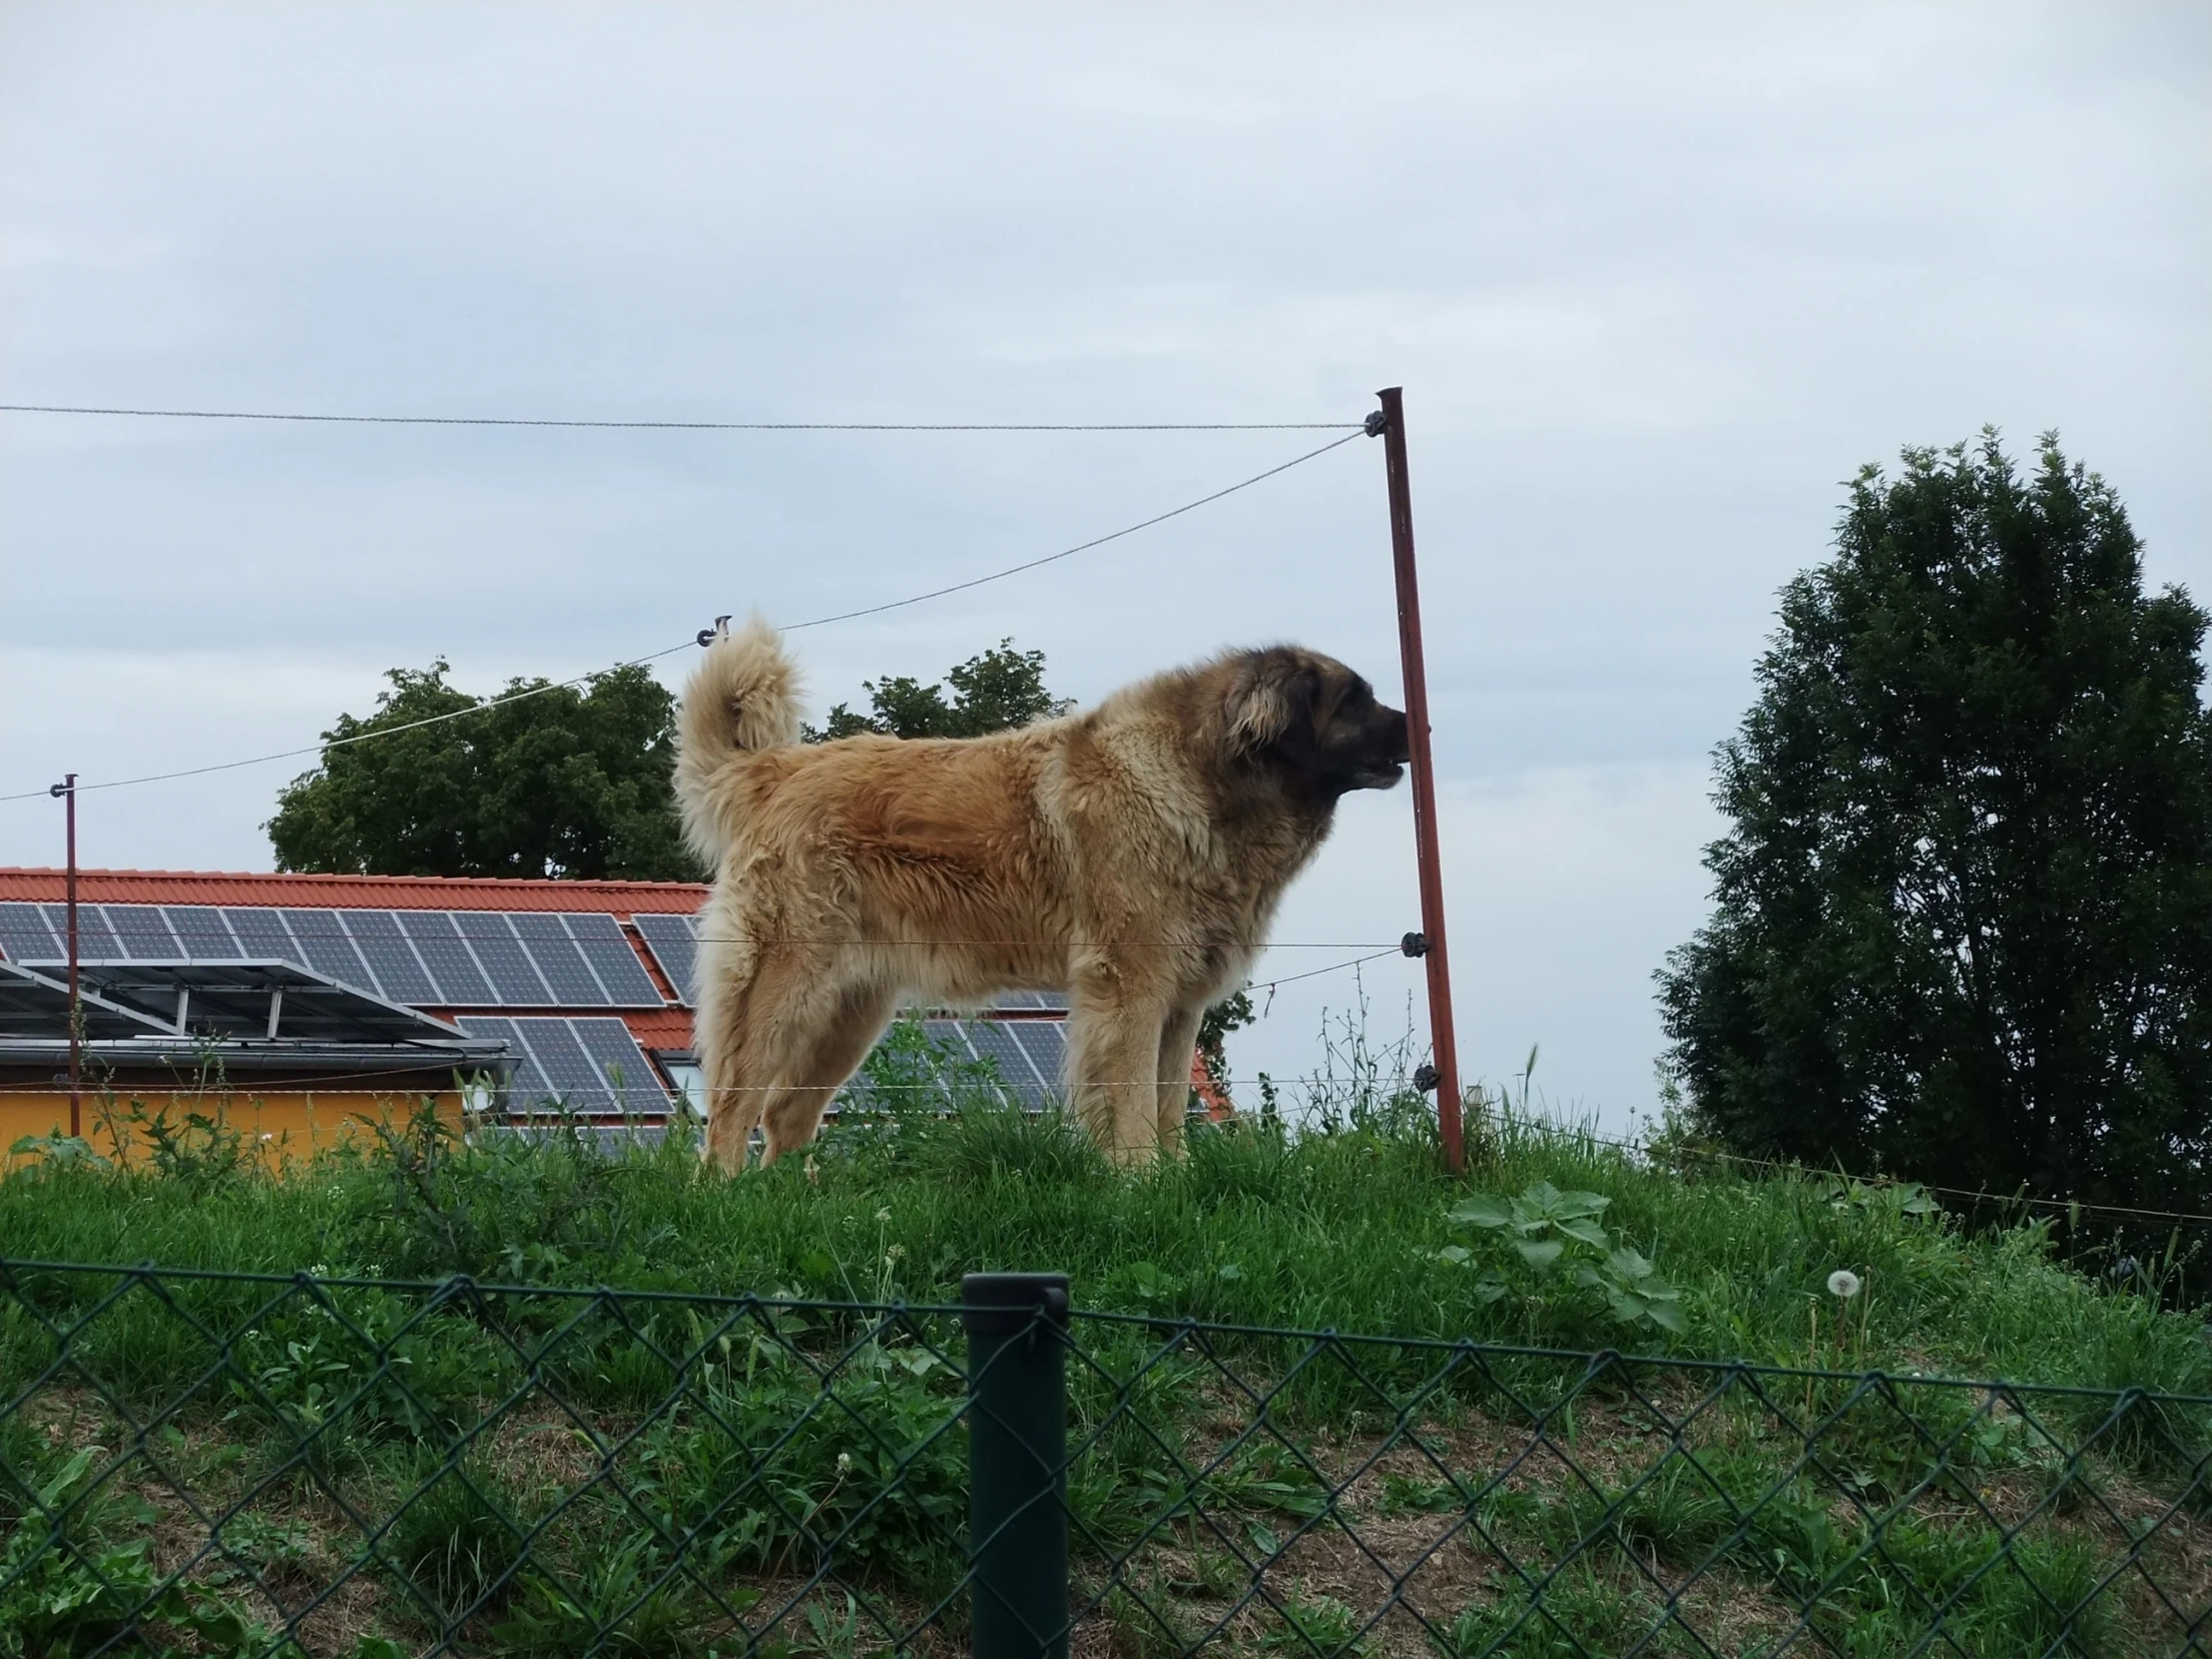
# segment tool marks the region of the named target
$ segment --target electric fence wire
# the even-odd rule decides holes
[[[330,750],[448,722],[560,689],[580,687],[619,669],[644,666],[694,647],[700,641],[689,639],[679,644],[566,680],[538,685],[411,722],[378,727],[304,747],[227,762],[132,778],[77,784],[77,792],[85,793],[177,781],[326,753]],[[1085,542],[975,578],[873,606],[814,618],[784,626],[786,633],[881,614],[964,591],[1070,558],[1192,512],[1313,460],[1367,433],[1366,426],[1355,426],[1339,438],[1285,462],[1179,506]],[[0,795],[0,804],[51,797],[58,786]],[[270,417],[278,418],[372,419],[386,417]],[[948,428],[944,430],[992,430],[984,427]],[[1073,430],[1123,429],[1069,427]],[[435,417],[388,417],[430,420]],[[858,430],[901,429],[853,427]],[[0,409],[25,407],[0,404]]]

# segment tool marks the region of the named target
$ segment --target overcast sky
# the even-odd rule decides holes
[[[990,421],[1360,420],[1379,385],[1405,385],[1465,1070],[1501,1079],[1540,1041],[1539,1091],[1618,1127],[1653,1101],[1653,968],[1703,917],[1710,750],[1741,718],[1780,584],[1828,552],[1845,480],[1863,463],[1998,425],[2021,451],[2045,428],[2117,484],[2147,542],[2150,576],[2212,598],[2207,267],[2212,11],[2201,4],[1217,8],[111,5],[0,5],[0,402],[597,418]],[[721,611],[796,621],[960,580],[1121,527],[1312,448],[1309,433],[1070,435],[622,433],[189,423],[0,413],[0,795],[80,772],[87,784],[309,745],[338,711],[367,712],[384,668],[448,658],[463,686],[571,674],[677,644]],[[930,676],[1005,636],[1047,652],[1053,689],[1081,699],[1227,644],[1298,638],[1398,686],[1381,448],[1363,438],[1274,481],[1106,548],[950,599],[795,636],[820,708],[886,672]],[[1284,908],[1272,973],[1326,966],[1418,924],[1407,792],[1350,799],[1335,838]],[[82,798],[81,856],[95,866],[257,869],[284,763]],[[1313,1070],[1320,1018],[1353,988],[1338,974],[1289,985],[1230,1053],[1236,1072]],[[0,862],[60,862],[58,804],[0,804]],[[1417,970],[1393,960],[1367,974],[1373,1032],[1401,1032]]]

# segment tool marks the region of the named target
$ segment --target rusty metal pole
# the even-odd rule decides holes
[[[1446,1166],[1455,1175],[1464,1165],[1462,1111],[1451,1000],[1422,638],[1419,613],[1401,388],[1391,386],[1377,393],[1382,408],[1370,421],[1370,429],[1383,437],[1415,827],[1416,852],[1439,1130]]]
[[[66,814],[66,909],[70,1044],[69,1059],[70,1114],[69,1131],[72,1138],[81,1138],[81,1015],[79,969],[79,927],[76,829],[77,774],[69,774],[62,784],[51,787],[50,794],[64,799]]]

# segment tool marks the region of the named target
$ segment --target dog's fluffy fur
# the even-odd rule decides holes
[[[1405,716],[1377,703],[1366,681],[1335,660],[1291,646],[1235,652],[1122,689],[1095,710],[977,739],[910,741],[871,736],[801,745],[798,673],[774,631],[760,622],[712,644],[683,697],[676,779],[688,836],[717,873],[700,925],[697,1037],[709,1093],[708,1154],[727,1170],[741,1169],[757,1122],[770,1160],[811,1139],[834,1090],[852,1074],[901,1003],[975,1008],[1005,989],[1061,990],[1070,997],[1070,1101],[1111,1155],[1139,1161],[1177,1143],[1202,1011],[1244,980],[1286,885],[1317,851],[1344,792],[1394,785],[1407,755]]]

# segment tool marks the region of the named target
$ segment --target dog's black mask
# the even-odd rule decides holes
[[[1295,675],[1294,705],[1302,708],[1304,718],[1294,718],[1272,747],[1275,758],[1311,789],[1331,801],[1355,790],[1391,788],[1401,779],[1409,755],[1407,716],[1378,701],[1371,686],[1362,678],[1334,665],[1325,669],[1309,663]]]

